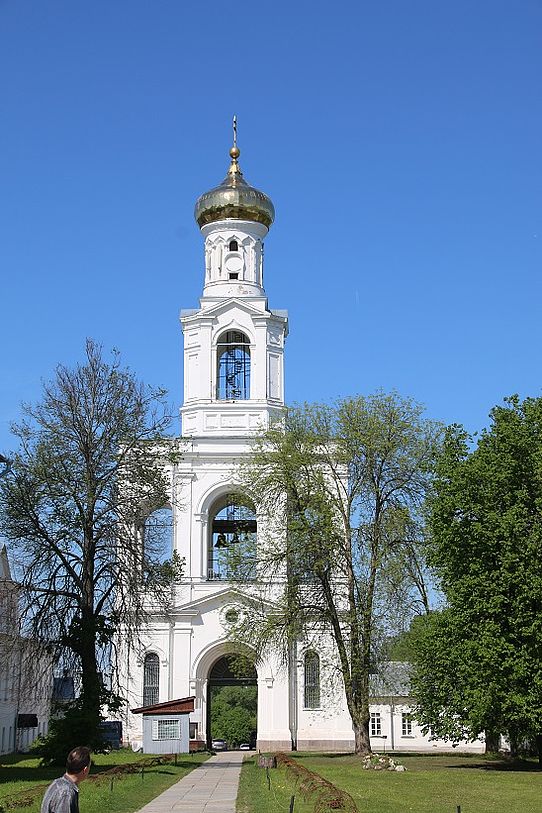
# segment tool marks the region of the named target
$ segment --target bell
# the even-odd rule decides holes
[[[228,543],[225,534],[221,532],[221,533],[218,534],[217,539],[215,543],[215,548],[220,548],[227,547]]]

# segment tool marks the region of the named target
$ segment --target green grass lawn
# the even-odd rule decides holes
[[[455,813],[459,804],[463,813],[539,813],[542,808],[542,773],[533,762],[520,767],[478,756],[444,755],[397,755],[397,760],[407,767],[406,773],[365,771],[360,767],[358,759],[352,755],[299,754],[295,757],[310,770],[319,774],[351,794],[362,813]],[[270,770],[271,791],[268,790],[265,771],[247,763],[243,768],[238,805],[238,813],[276,813],[280,810],[287,811],[291,794],[296,793],[295,813],[312,813],[312,806],[302,802],[284,769]]]
[[[128,748],[105,755],[94,755],[90,778],[80,785],[80,813],[133,813],[153,798],[207,759],[209,754],[178,755],[177,766],[171,763],[145,768],[143,773],[115,776],[112,783],[110,777],[99,774],[115,767],[148,759],[151,755],[133,754]],[[34,797],[31,804],[21,809],[23,813],[36,813],[39,809],[43,792],[50,781],[63,773],[60,768],[42,768],[37,765],[40,760],[23,755],[0,756],[0,808],[4,798],[17,793]]]

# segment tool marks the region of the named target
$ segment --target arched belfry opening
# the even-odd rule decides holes
[[[212,741],[223,740],[228,748],[236,748],[244,742],[255,748],[257,736],[257,704],[258,700],[257,673],[253,663],[247,656],[225,655],[218,659],[210,669],[207,686],[207,737],[208,747],[212,746]]]
[[[207,580],[240,580],[245,581],[256,577],[257,520],[254,507],[249,500],[238,494],[227,494],[218,499],[211,508],[210,514],[207,563]]]
[[[217,344],[217,400],[250,400],[250,381],[251,363],[250,342],[248,337],[243,332],[236,330],[228,330],[219,337]]]

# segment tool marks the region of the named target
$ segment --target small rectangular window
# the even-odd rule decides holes
[[[165,740],[176,740],[180,739],[180,720],[170,719],[161,719],[157,720],[154,720],[152,726],[152,738],[154,741]]]
[[[193,740],[197,738],[197,723],[189,723],[189,737],[192,741]]]
[[[381,736],[382,732],[381,723],[381,716],[379,712],[372,712],[370,716],[370,736],[374,737]]]
[[[229,275],[229,279],[232,280],[238,280],[239,276],[239,274],[238,273],[230,272]]]
[[[410,713],[402,713],[402,736],[407,737],[412,736],[412,719]]]

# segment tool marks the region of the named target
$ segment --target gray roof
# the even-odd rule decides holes
[[[379,697],[410,697],[410,683],[409,676],[411,668],[409,662],[393,661],[382,663],[377,674],[370,675],[370,694],[372,698]]]

